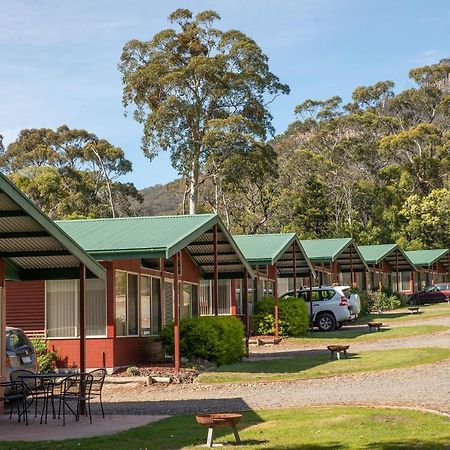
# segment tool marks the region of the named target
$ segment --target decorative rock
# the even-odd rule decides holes
[[[171,382],[171,378],[170,377],[154,376],[150,378],[152,378],[154,382],[161,383],[169,383]]]

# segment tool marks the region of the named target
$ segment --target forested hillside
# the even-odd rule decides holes
[[[350,103],[344,104],[338,96],[325,100],[307,100],[298,105],[295,111],[297,119],[286,131],[272,142],[277,155],[265,154],[253,155],[235,162],[234,169],[223,176],[204,176],[208,181],[202,191],[201,206],[204,211],[217,209],[235,232],[295,231],[303,238],[320,238],[353,235],[360,244],[398,242],[406,248],[450,247],[450,228],[448,224],[450,205],[449,177],[450,173],[450,65],[447,59],[438,64],[410,70],[411,88],[403,91],[396,91],[393,81],[381,81],[372,86],[355,88]]]

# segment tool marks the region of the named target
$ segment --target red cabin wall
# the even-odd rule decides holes
[[[87,338],[86,359],[86,367],[90,368],[105,367],[109,368],[137,364],[162,358],[161,345],[151,337],[114,337],[115,329],[114,323],[115,319],[114,304],[115,269],[156,276],[161,276],[161,272],[141,267],[141,260],[118,260],[101,262],[106,269],[107,278],[106,282],[107,288],[106,298],[107,306],[107,337],[101,338]],[[6,281],[6,321],[7,325],[20,327],[29,333],[39,332],[44,333],[45,329],[45,281]],[[61,360],[58,366],[65,367],[79,367],[80,358],[79,351],[79,339],[73,338],[48,339],[49,350],[56,349]],[[185,251],[182,251],[182,275],[179,280],[198,284],[200,280],[200,273],[198,268]],[[173,273],[165,272],[164,277],[172,279]]]
[[[43,333],[45,330],[45,281],[6,281],[6,322],[7,326],[12,326],[24,329],[27,333],[33,333],[38,332]]]

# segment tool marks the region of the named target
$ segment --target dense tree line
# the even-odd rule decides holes
[[[415,86],[400,92],[395,92],[393,81],[381,81],[372,86],[355,88],[350,103],[345,104],[338,96],[325,100],[306,100],[295,108],[297,120],[290,125],[287,131],[269,144],[276,153],[256,161],[239,162],[235,169],[235,179],[224,179],[222,185],[223,197],[218,208],[222,215],[229,218],[231,227],[237,232],[295,231],[303,238],[322,238],[344,236],[352,236],[361,244],[396,242],[409,249],[450,246],[450,228],[448,224],[448,213],[450,206],[450,61],[444,60],[437,64],[411,70],[409,74]],[[217,207],[205,194],[204,205],[209,208]]]
[[[450,247],[450,228],[447,222],[450,198],[450,60],[410,70],[411,88],[397,92],[392,81],[380,81],[372,86],[356,87],[348,104],[337,96],[322,100],[307,99],[295,108],[296,119],[282,135],[273,138],[272,118],[267,105],[279,95],[289,93],[289,88],[270,71],[267,57],[251,38],[236,30],[221,31],[214,25],[221,19],[215,11],[203,11],[196,15],[186,9],[178,9],[168,17],[174,27],[161,31],[147,41],[131,40],[124,46],[119,65],[123,78],[123,101],[125,106],[134,108],[133,117],[143,125],[142,150],[151,159],[162,150],[170,151],[172,163],[181,177],[168,186],[144,191],[145,202],[132,184],[119,182],[120,177],[131,172],[131,164],[121,149],[87,131],[67,128],[23,130],[16,141],[4,148],[0,135],[0,168],[52,218],[139,215],[173,211],[168,202],[178,203],[177,213],[217,211],[234,233],[296,231],[302,239],[352,236],[361,244],[396,242],[406,248]]]
[[[125,158],[123,150],[83,129],[71,129],[64,125],[55,130],[43,128],[39,129],[23,129],[17,139],[5,148],[0,144],[0,169],[44,211],[53,219],[76,218],[113,217],[119,215],[126,215],[130,213],[133,205],[132,201],[140,201],[141,197],[133,184],[119,182],[117,178],[132,171],[131,162]]]

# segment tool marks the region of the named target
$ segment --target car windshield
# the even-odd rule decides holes
[[[19,348],[25,345],[30,347],[32,347],[31,343],[28,338],[22,330],[8,330],[6,333],[6,351],[15,351]]]

